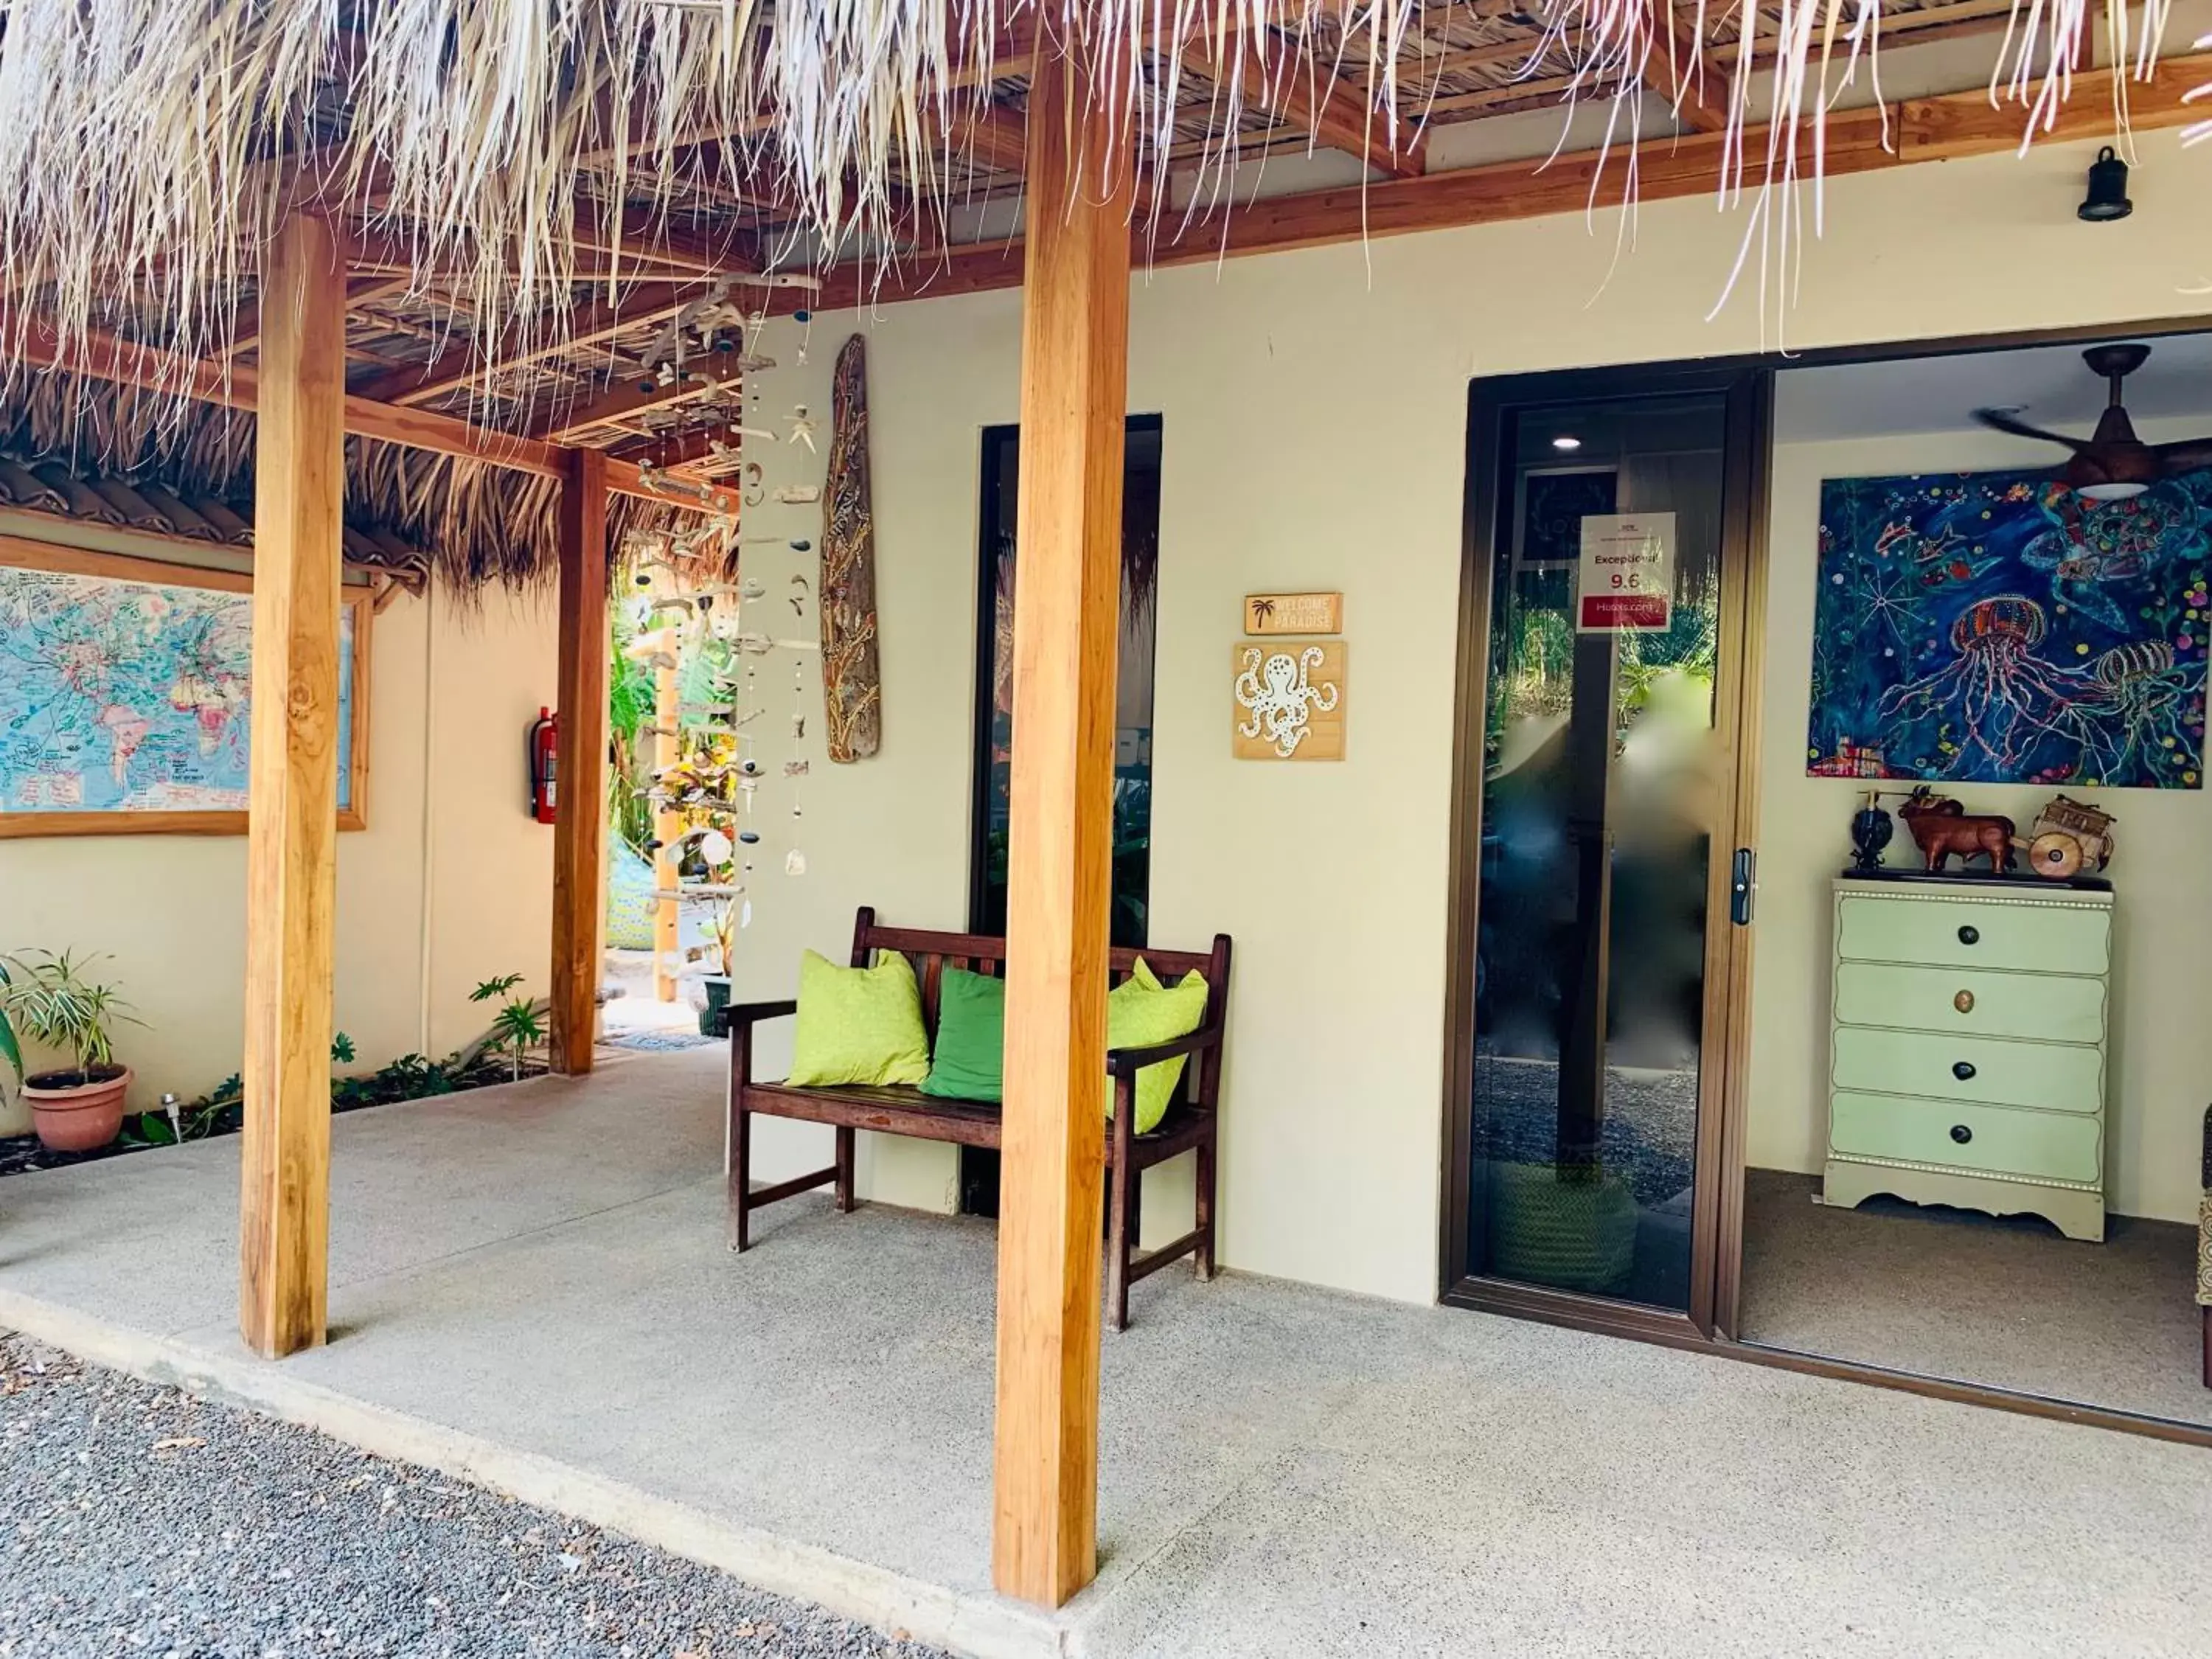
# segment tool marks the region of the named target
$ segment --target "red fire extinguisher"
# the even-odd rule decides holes
[[[538,823],[550,824],[556,821],[557,718],[550,709],[541,708],[539,718],[529,727],[526,747],[530,782],[530,812]]]

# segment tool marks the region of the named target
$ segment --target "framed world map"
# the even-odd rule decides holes
[[[252,607],[251,575],[82,551],[0,537],[0,836],[145,833],[245,834],[248,806]],[[341,602],[337,776],[338,828],[366,827],[368,666],[372,596],[347,590]]]

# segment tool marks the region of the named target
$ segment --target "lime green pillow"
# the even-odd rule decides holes
[[[1209,989],[1202,974],[1193,970],[1174,987],[1164,987],[1145,961],[1138,959],[1130,979],[1111,991],[1108,998],[1108,1044],[1110,1048],[1140,1048],[1171,1040],[1196,1031],[1204,1022]],[[1135,1132],[1149,1133],[1163,1120],[1185,1066],[1187,1056],[1179,1055],[1141,1069],[1135,1079]],[[1108,1111],[1111,1115],[1113,1096],[1109,1091]]]
[[[993,1103],[1002,1101],[1006,991],[1004,980],[948,967],[940,975],[939,1021],[935,1048],[921,1091],[934,1097]]]
[[[911,964],[899,952],[884,951],[872,968],[842,968],[809,950],[802,957],[793,1056],[787,1082],[794,1086],[921,1084],[929,1073],[929,1054],[918,985]]]

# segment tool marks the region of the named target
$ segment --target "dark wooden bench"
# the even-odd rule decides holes
[[[1231,955],[1231,939],[1218,934],[1210,952],[1116,949],[1110,952],[1110,978],[1115,985],[1128,978],[1139,955],[1164,981],[1173,983],[1194,969],[1206,975],[1209,1000],[1201,1027],[1188,1036],[1151,1047],[1110,1051],[1106,1060],[1116,1101],[1111,1124],[1100,1126],[1108,1171],[1108,1307],[1116,1329],[1127,1329],[1129,1285],[1176,1260],[1190,1255],[1200,1279],[1211,1278],[1214,1262],[1218,1105]],[[910,1087],[794,1087],[753,1079],[751,1066],[754,1027],[761,1022],[796,1013],[794,1000],[732,1005],[725,1012],[730,1041],[730,1160],[728,1174],[730,1244],[738,1252],[748,1249],[750,1214],[765,1206],[834,1182],[839,1211],[854,1208],[855,1134],[860,1129],[996,1150],[1001,1145],[1001,1112],[997,1103],[940,1099]],[[921,989],[926,1024],[934,1043],[941,974],[947,966],[997,977],[1003,973],[1006,940],[983,936],[879,927],[871,908],[858,911],[851,961],[854,967],[868,966],[878,951],[897,951],[913,963]],[[750,1120],[758,1115],[828,1124],[836,1129],[835,1163],[830,1167],[756,1190],[750,1183]],[[1196,1153],[1195,1225],[1190,1232],[1149,1255],[1138,1255],[1142,1171],[1188,1152]],[[1164,1118],[1150,1133],[1134,1134],[1134,1079],[1140,1067],[1179,1054],[1192,1056]]]

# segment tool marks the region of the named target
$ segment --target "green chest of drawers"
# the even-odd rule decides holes
[[[1878,1193],[1998,1213],[2040,1213],[2072,1237],[2101,1242],[2105,1232],[2104,1156],[2112,901],[2110,893],[1966,884],[1883,884],[1839,879],[1834,884],[1835,942],[1828,1131],[1823,1202],[1848,1208]]]

